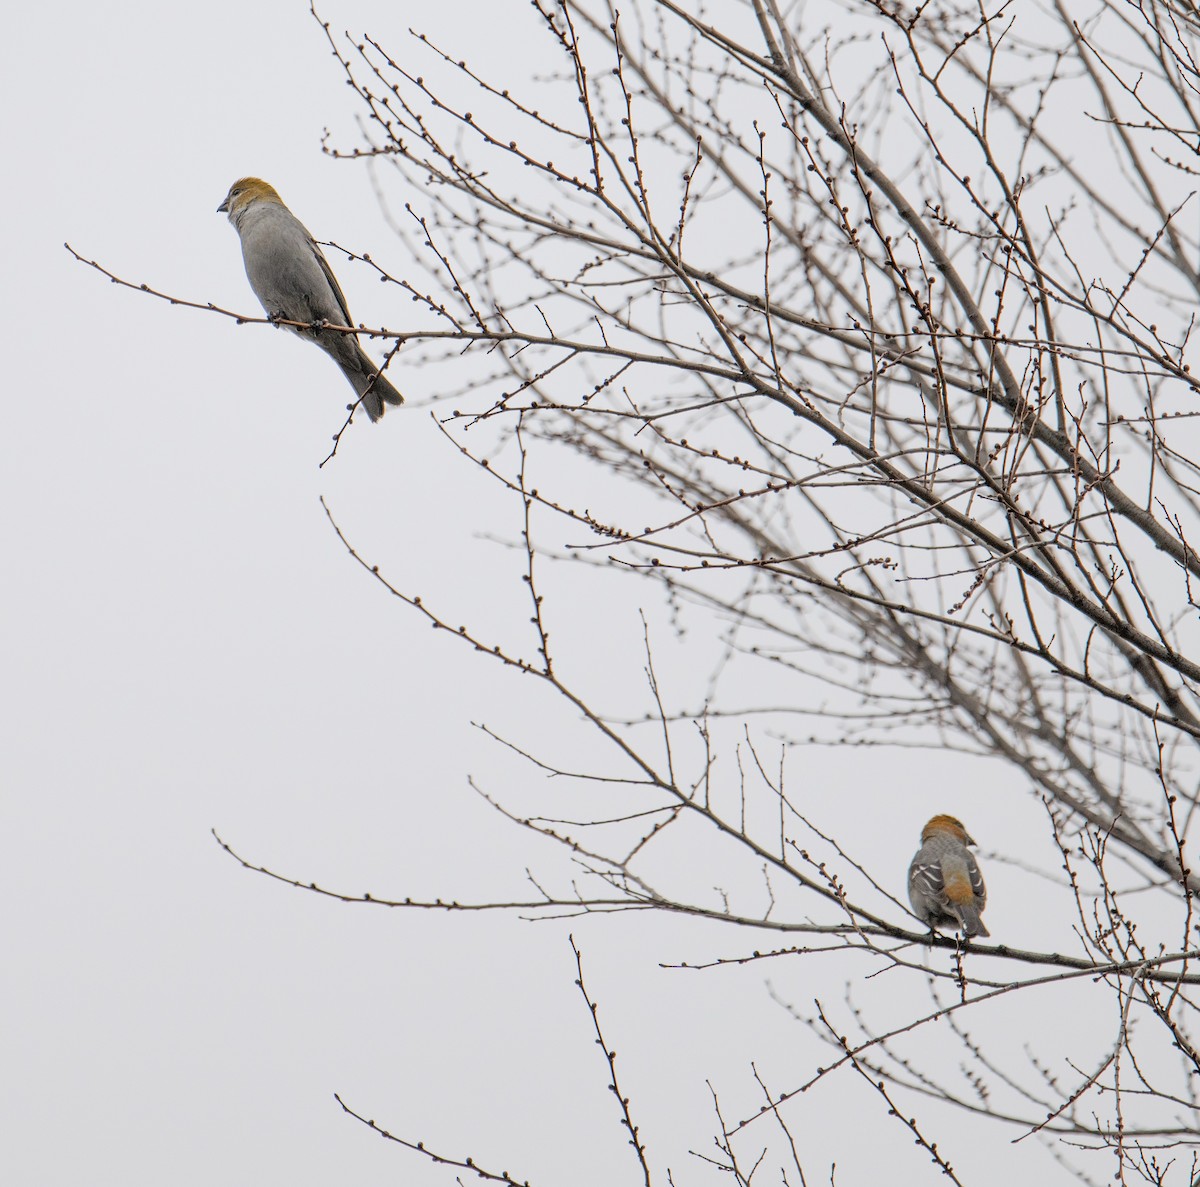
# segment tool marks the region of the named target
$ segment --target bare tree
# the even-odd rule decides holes
[[[532,618],[529,650],[500,647],[390,581],[343,535],[353,555],[402,601],[492,659],[545,682],[613,755],[605,769],[571,770],[522,737],[504,742],[559,778],[544,810],[526,813],[482,787],[500,813],[565,847],[580,870],[575,882],[502,906],[555,915],[635,909],[688,913],[746,929],[745,961],[849,953],[921,990],[898,1016],[794,1010],[833,1050],[827,1065],[763,1090],[763,1118],[720,1119],[720,1164],[738,1179],[804,1180],[803,1155],[788,1127],[788,1101],[840,1068],[859,1072],[927,1151],[938,1174],[959,1178],[906,1102],[922,1097],[993,1120],[999,1138],[1036,1134],[1072,1174],[1094,1182],[1106,1151],[1121,1182],[1195,1181],[1200,1054],[1197,1049],[1196,789],[1200,495],[1189,350],[1200,291],[1200,12],[1190,0],[1093,0],[1073,6],[863,3],[782,10],[773,0],[695,4],[641,0],[626,8],[537,0],[547,77],[536,82],[486,78],[422,36],[403,48],[324,31],[362,106],[365,143],[330,153],[374,159],[382,201],[415,194],[395,221],[414,263],[401,277],[354,253],[404,294],[403,329],[346,329],[386,340],[408,372],[462,385],[435,405],[450,441],[518,500]],[[963,749],[1010,765],[1014,794],[1041,798],[1077,909],[1077,951],[1054,953],[925,934],[899,901],[788,787],[785,766],[762,743],[784,743]],[[690,629],[721,639],[724,653],[704,685],[664,691],[647,631],[648,717],[614,718],[568,677],[550,636],[541,582],[548,561],[623,570]],[[1065,1084],[1044,1050],[1035,1055],[969,1029],[980,1004],[1050,984],[1099,988],[1114,1006],[1100,1056]],[[702,843],[706,832],[762,874],[753,892],[697,896],[663,853]],[[959,1044],[953,1072],[904,1042],[940,1018]],[[744,1164],[757,1127],[775,1126],[774,1162]],[[625,1101],[640,1179],[655,1180]],[[752,697],[764,670],[783,702]],[[759,951],[763,928],[783,946]]]

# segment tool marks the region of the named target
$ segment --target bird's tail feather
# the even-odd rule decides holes
[[[979,912],[974,905],[962,904],[955,904],[954,909],[959,918],[964,933],[967,937],[978,936],[988,937],[990,934],[982,922]]]
[[[383,416],[384,404],[397,405],[404,403],[404,398],[378,369],[365,353],[359,347],[352,359],[337,359],[360,399],[362,406],[373,423]]]

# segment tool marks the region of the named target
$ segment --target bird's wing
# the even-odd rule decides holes
[[[324,255],[314,239],[310,237],[309,242],[318,263],[330,285],[344,319],[342,324],[349,327],[353,325],[344,295],[337,280]]]
[[[987,892],[979,866],[973,855],[968,852],[967,859],[967,870],[973,893],[980,907],[986,902]]]
[[[917,858],[912,864],[910,871],[910,882],[920,892],[935,902],[945,902],[945,886],[943,870],[939,859],[925,859]]]

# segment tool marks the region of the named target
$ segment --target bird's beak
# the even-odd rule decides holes
[[[969,834],[965,834],[965,843],[973,846],[978,844]]]
[[[226,197],[218,207],[217,210],[218,213],[228,213],[229,207],[229,199],[227,195]]]

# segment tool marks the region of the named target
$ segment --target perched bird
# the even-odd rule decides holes
[[[321,250],[303,224],[289,211],[272,185],[251,176],[234,182],[220,207],[240,235],[246,272],[252,289],[269,317],[307,323],[306,328],[288,327],[314,341],[333,358],[355,390],[372,422],[383,416],[384,403],[400,405],[404,400],[362,349],[356,335],[318,328],[321,322],[344,326],[353,325],[342,291]]]
[[[986,888],[976,859],[966,846],[975,844],[959,820],[950,815],[936,815],[926,824],[921,835],[921,846],[910,864],[908,883],[910,901],[916,915],[932,929],[944,924],[955,924],[966,937],[990,935],[979,917],[986,904]]]

